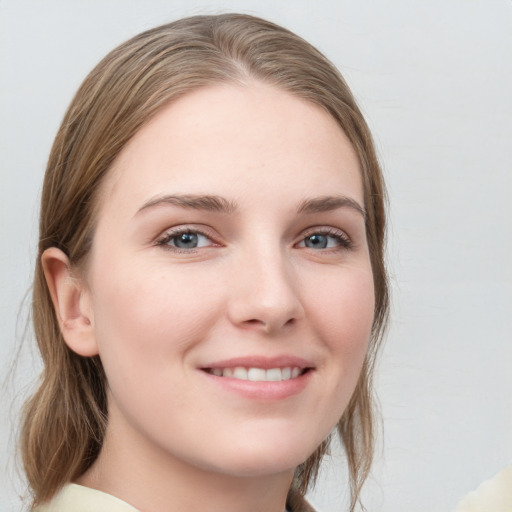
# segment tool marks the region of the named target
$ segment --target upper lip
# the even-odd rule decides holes
[[[301,369],[310,368],[314,366],[311,361],[299,357],[288,355],[284,355],[276,357],[255,356],[243,356],[212,362],[200,367],[204,369],[245,367],[248,368],[254,368],[269,369],[276,368],[297,367]]]

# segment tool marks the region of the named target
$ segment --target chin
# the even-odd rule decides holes
[[[293,473],[297,467],[305,461],[314,451],[319,443],[307,443],[300,439],[291,444],[289,438],[276,443],[267,443],[255,441],[251,443],[247,442],[242,446],[238,446],[226,451],[222,460],[222,464],[212,464],[208,469],[220,473],[243,477],[260,477],[268,475],[288,472]]]

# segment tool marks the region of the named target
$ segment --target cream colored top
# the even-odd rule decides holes
[[[508,466],[491,479],[483,482],[476,490],[471,492],[458,503],[455,512],[512,512],[512,466]]]
[[[69,483],[64,486],[51,501],[35,508],[34,512],[140,512],[136,508],[117,498],[109,494],[77,484]],[[294,489],[291,489],[288,497],[289,507],[286,509],[295,512],[315,512],[303,497],[298,494]]]
[[[106,493],[76,484],[71,483],[65,485],[57,495],[48,503],[36,507],[35,512],[137,512],[139,510],[118,498]]]

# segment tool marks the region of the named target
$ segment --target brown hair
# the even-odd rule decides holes
[[[50,499],[63,484],[80,476],[95,460],[102,445],[107,420],[106,379],[99,357],[84,358],[74,353],[64,343],[41,265],[41,256],[48,247],[57,247],[65,252],[75,267],[84,262],[93,239],[99,188],[112,163],[135,133],[168,103],[195,89],[219,82],[245,83],[250,79],[271,84],[318,105],[330,113],[353,144],[360,161],[367,215],[366,226],[376,297],[372,339],[356,389],[338,425],[338,431],[347,456],[351,483],[351,510],[355,508],[364,481],[368,475],[373,455],[374,429],[371,382],[376,351],[384,330],[388,308],[388,288],[383,256],[385,231],[384,184],[369,130],[348,87],[335,67],[317,50],[298,36],[274,24],[248,15],[225,14],[216,16],[196,16],[180,20],[137,35],[108,54],[85,79],[69,107],[57,135],[48,161],[41,201],[39,251],[35,272],[33,295],[33,318],[35,333],[44,364],[41,386],[25,406],[21,440],[22,457],[35,505]],[[302,493],[315,481],[321,460],[328,447],[328,439],[297,469],[295,482]]]

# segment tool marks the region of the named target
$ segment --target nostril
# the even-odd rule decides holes
[[[261,326],[265,327],[267,323],[262,320],[254,319],[250,319],[243,322],[246,326]]]
[[[276,321],[270,320],[266,321],[261,319],[250,319],[243,322],[246,327],[250,328],[252,327],[262,329],[267,332],[268,332],[285,327],[290,327],[296,323],[296,318],[288,318],[283,324],[279,323],[278,318]]]

